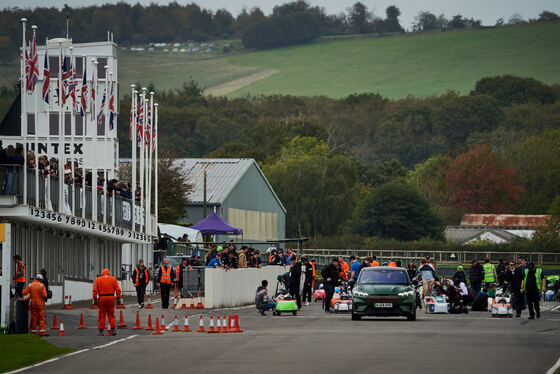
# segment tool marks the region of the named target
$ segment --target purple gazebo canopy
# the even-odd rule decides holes
[[[216,213],[213,212],[205,218],[205,219],[190,227],[192,229],[198,230],[204,235],[239,235],[243,234],[243,230],[239,228],[230,225],[221,219]]]

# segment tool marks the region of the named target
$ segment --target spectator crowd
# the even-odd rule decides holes
[[[0,193],[8,194],[12,194],[16,192],[19,177],[21,168],[25,164],[28,170],[34,171],[37,167],[39,176],[43,178],[51,177],[58,178],[61,170],[58,159],[54,157],[50,158],[44,154],[37,157],[33,151],[28,151],[26,157],[23,144],[17,142],[16,146],[10,145],[4,148],[0,139]],[[63,166],[62,171],[65,185],[70,185],[96,187],[99,192],[104,191],[105,176],[102,170],[98,170],[97,175],[95,179],[91,171],[86,171],[75,161],[68,160]],[[130,183],[115,179],[107,180],[106,190],[108,194],[116,193],[114,194],[131,200],[134,192],[136,201],[140,201],[141,191],[140,184],[137,184],[135,192]]]

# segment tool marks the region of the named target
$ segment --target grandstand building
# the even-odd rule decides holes
[[[154,216],[145,214],[145,209],[134,198],[130,199],[76,183],[66,183],[58,177],[68,178],[72,171],[63,167],[71,160],[86,172],[91,172],[93,176],[102,171],[110,180],[118,171],[118,144],[116,118],[118,111],[118,92],[117,45],[111,41],[93,43],[73,44],[71,39],[48,39],[48,59],[45,59],[46,45],[37,46],[40,77],[32,94],[22,91],[0,124],[0,137],[3,149],[23,143],[28,152],[36,150],[37,156],[45,155],[58,160],[58,175],[36,173],[33,169],[14,164],[0,165],[0,235],[2,274],[0,278],[1,292],[1,327],[6,326],[9,313],[11,281],[14,273],[12,255],[20,254],[26,266],[26,282],[31,281],[39,268],[46,268],[53,296],[49,303],[62,303],[67,295],[74,300],[91,300],[92,283],[106,267],[120,280],[124,278],[122,259],[124,247],[128,253],[127,258],[133,265],[138,258],[145,258],[147,264],[151,264],[154,237],[157,233],[157,223]],[[86,112],[83,117],[68,98],[64,104],[59,99],[59,75],[72,64],[76,71],[74,84],[85,82],[87,86]],[[111,86],[114,96],[113,127],[109,123],[109,119],[100,114],[104,105],[109,103]],[[43,90],[46,79],[42,69],[49,62],[50,84]],[[81,93],[78,88],[76,102],[81,103]],[[50,95],[49,103],[45,100],[44,91]],[[130,288],[129,282],[123,282],[124,289]],[[97,91],[96,98],[92,97],[93,88]]]

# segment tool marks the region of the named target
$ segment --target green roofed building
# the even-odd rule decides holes
[[[243,240],[248,242],[255,241],[281,240],[285,238],[285,222],[286,210],[255,160],[251,159],[176,159],[173,164],[180,166],[186,177],[187,182],[193,186],[193,191],[189,197],[190,201],[186,209],[187,214],[183,221],[192,223],[196,223],[205,218],[203,212],[204,190],[204,173],[206,170],[206,193],[207,215],[214,212],[225,221],[231,225],[243,229]],[[224,236],[216,238],[219,242],[230,238]]]

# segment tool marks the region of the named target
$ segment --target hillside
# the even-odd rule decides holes
[[[145,85],[152,83],[160,90],[178,89],[191,77],[207,89],[206,94],[232,96],[282,94],[311,96],[322,95],[335,98],[354,93],[375,92],[391,98],[402,98],[409,95],[420,96],[438,95],[452,89],[465,94],[472,89],[476,81],[482,77],[509,73],[520,76],[533,77],[549,84],[560,83],[560,48],[560,23],[550,23],[482,30],[473,30],[352,39],[347,37],[298,46],[254,52],[243,52],[225,57],[210,55],[206,58],[161,50],[137,52],[119,50],[119,67],[121,95],[128,93],[130,83],[139,82]],[[16,81],[18,73],[18,61],[1,67],[0,86],[10,86]]]
[[[472,89],[476,81],[482,77],[509,73],[520,76],[533,77],[547,83],[560,83],[560,48],[560,23],[555,23],[455,32],[442,32],[427,34],[412,34],[383,38],[347,40],[340,40],[238,55],[227,58],[230,65],[279,70],[279,73],[233,92],[232,96],[263,94],[323,95],[331,97],[342,97],[355,92],[375,92],[391,98],[402,98],[408,95],[421,96],[440,94],[451,89],[465,94]]]

